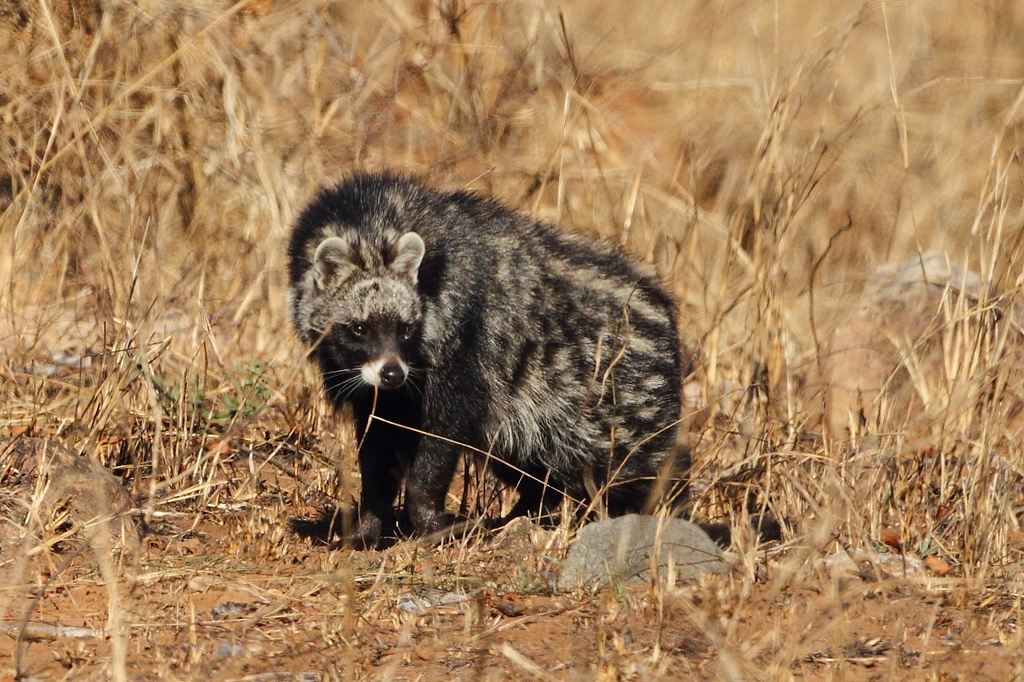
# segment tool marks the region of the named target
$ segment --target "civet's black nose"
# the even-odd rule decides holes
[[[399,364],[385,365],[380,372],[380,380],[382,388],[396,388],[403,385],[406,377],[405,372]]]

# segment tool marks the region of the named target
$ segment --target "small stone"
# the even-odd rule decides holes
[[[728,573],[731,567],[722,559],[722,551],[699,526],[683,520],[653,516],[628,515],[590,524],[580,530],[568,553],[557,581],[557,589],[564,591],[580,586],[607,585],[611,579],[627,580],[632,579],[646,580],[650,578],[651,558],[657,549],[659,570],[666,570],[671,560],[674,564],[677,577],[690,579],[701,573]]]
[[[917,576],[923,573],[925,563],[918,557],[911,554],[899,554],[868,552],[862,549],[854,549],[851,555],[841,549],[824,559],[824,564],[830,576],[834,579],[846,578],[877,579],[895,579]]]
[[[211,611],[211,620],[222,620],[232,618],[239,618],[254,612],[258,607],[256,604],[231,601],[226,601],[214,607]]]
[[[246,656],[248,652],[245,647],[237,644],[230,644],[226,642],[222,642],[218,646],[214,654],[215,657],[220,659],[229,658],[237,658]]]

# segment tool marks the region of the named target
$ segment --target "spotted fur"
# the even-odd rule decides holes
[[[492,471],[521,492],[515,514],[538,508],[563,493],[585,501],[595,489],[605,488],[608,511],[621,514],[646,507],[655,478],[667,472],[671,484],[682,479],[689,464],[688,452],[676,446],[682,367],[673,302],[653,272],[601,241],[555,229],[470,192],[439,193],[402,176],[361,174],[320,192],[299,219],[290,241],[290,308],[295,328],[321,369],[327,393],[338,406],[351,401],[362,441],[360,460],[363,489],[355,541],[371,545],[388,526],[404,471],[406,514],[417,532],[437,531],[450,521],[443,506],[463,444],[492,455]],[[407,428],[369,420],[377,387],[376,415]],[[381,378],[391,368],[391,385]],[[437,436],[423,438],[413,429]]]

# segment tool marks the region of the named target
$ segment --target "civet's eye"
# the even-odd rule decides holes
[[[360,323],[355,323],[349,326],[349,330],[354,337],[359,338],[364,338],[369,333],[369,329],[367,325]]]
[[[412,335],[412,326],[404,323],[399,323],[397,326],[397,334],[400,339],[404,341],[410,339]]]

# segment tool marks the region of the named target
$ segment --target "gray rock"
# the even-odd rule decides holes
[[[22,526],[29,522],[55,525],[62,519],[91,528],[97,519],[109,519],[112,539],[133,546],[138,542],[137,528],[130,512],[134,505],[132,497],[111,472],[93,459],[79,455],[60,444],[49,439],[21,436],[10,438],[0,438],[0,511],[0,549],[8,539],[17,539],[24,531]],[[34,522],[29,517],[30,511],[36,515]],[[41,490],[43,499],[34,499]],[[38,478],[43,478],[45,482],[40,486]]]
[[[1009,302],[979,276],[941,254],[930,253],[878,268],[870,277],[860,299],[835,329],[826,363],[825,378],[829,388],[826,412],[827,429],[835,437],[845,437],[850,425],[865,424],[870,430],[879,432],[897,430],[926,431],[951,416],[956,418],[969,412],[997,387],[1002,390],[1000,423],[1013,435],[1024,427],[1024,337],[1021,333],[1021,308]],[[979,361],[975,367],[970,364],[976,353]],[[983,339],[978,350],[970,344]]]
[[[232,644],[225,642],[221,642],[217,647],[214,653],[214,657],[219,659],[230,658],[238,658],[247,656],[249,652],[245,647],[237,644]]]
[[[607,585],[612,578],[619,580],[637,579],[646,580],[650,578],[651,558],[658,547],[658,566],[664,571],[673,560],[678,577],[692,578],[701,573],[727,573],[731,568],[722,559],[722,551],[698,525],[679,519],[664,519],[654,516],[628,515],[587,525],[578,534],[568,553],[557,581],[556,589],[564,591],[580,586]]]

